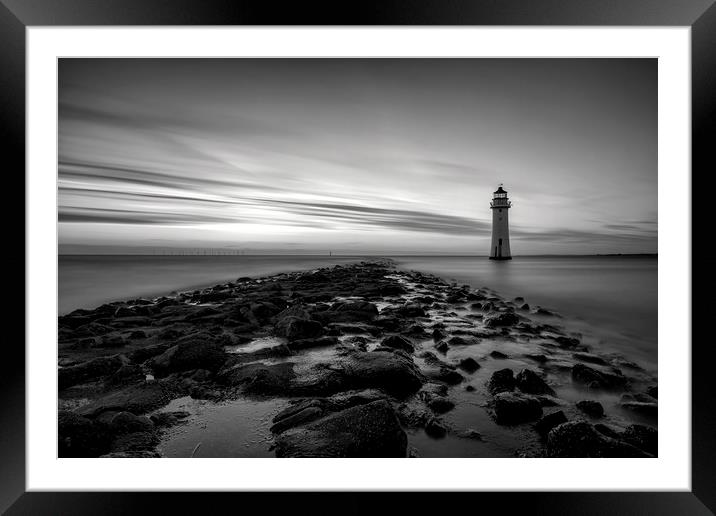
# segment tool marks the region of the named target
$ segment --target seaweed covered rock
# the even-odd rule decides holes
[[[220,343],[211,335],[205,333],[193,335],[180,339],[177,344],[171,347],[161,354],[150,360],[148,364],[157,375],[162,376],[175,372],[201,368],[211,371],[216,371],[222,366],[228,357]]]

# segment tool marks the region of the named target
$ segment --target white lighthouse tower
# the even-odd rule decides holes
[[[512,260],[510,248],[508,217],[508,211],[511,207],[511,203],[507,197],[507,193],[500,184],[498,188],[493,195],[493,199],[490,205],[493,217],[491,246],[489,256],[490,260]]]

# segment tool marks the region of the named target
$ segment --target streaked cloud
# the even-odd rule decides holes
[[[504,182],[515,205],[510,214],[514,253],[656,252],[656,65],[648,60],[241,60],[65,60],[60,61],[58,218],[61,246],[170,246],[305,248],[414,252],[485,253],[491,230],[490,196],[498,182]]]

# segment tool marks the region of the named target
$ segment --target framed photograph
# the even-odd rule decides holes
[[[0,8],[5,68],[3,125],[9,153],[25,171],[26,213],[25,348],[10,351],[17,366],[5,378],[3,507],[11,513],[142,511],[148,492],[202,492],[166,501],[186,512],[206,506],[208,496],[276,496],[289,507],[324,503],[330,491],[337,503],[368,507],[381,492],[450,493],[473,505],[475,497],[548,513],[630,512],[709,514],[716,505],[714,410],[709,381],[711,351],[691,325],[706,318],[706,300],[692,302],[692,275],[703,285],[711,276],[707,253],[692,254],[704,204],[692,201],[692,171],[712,164],[715,6],[698,0],[678,6],[632,1],[613,6],[556,1],[542,3],[416,5],[344,13],[307,10],[268,12],[249,2],[228,7],[188,2],[169,7],[131,1],[99,10],[89,2],[6,2]],[[443,506],[440,497],[416,497],[410,507]]]

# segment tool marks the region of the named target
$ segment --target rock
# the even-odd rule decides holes
[[[658,387],[656,386],[652,386],[647,389],[646,393],[650,396],[656,399],[658,399]]]
[[[435,418],[430,418],[427,422],[425,426],[425,431],[428,436],[435,438],[440,438],[444,437],[447,433],[447,429],[439,419]]]
[[[503,327],[512,326],[518,323],[520,319],[516,314],[509,312],[503,312],[495,316],[489,318],[485,322],[485,326],[489,328]]]
[[[607,361],[597,355],[589,353],[581,352],[573,353],[573,357],[578,360],[585,362],[597,364],[602,365],[608,365]]]
[[[159,438],[154,432],[133,432],[131,433],[121,434],[114,439],[110,446],[110,452],[115,453],[134,452],[153,451],[154,447],[159,443]]]
[[[105,411],[125,411],[140,415],[165,405],[170,401],[171,397],[166,387],[157,382],[149,383],[131,386],[108,394],[81,407],[75,411],[79,414],[88,417],[95,417]]]
[[[550,431],[557,426],[568,421],[568,420],[563,411],[559,410],[545,415],[536,422],[534,426],[536,431],[545,439]]]
[[[542,407],[537,399],[528,395],[510,392],[501,392],[495,395],[494,404],[496,422],[501,425],[509,425],[523,423],[537,419],[542,416]]]
[[[621,438],[621,434],[609,426],[599,423],[598,423],[593,426],[598,432],[606,436],[617,440]]]
[[[107,418],[103,419],[101,414],[97,419],[107,425],[111,432],[115,435],[136,432],[151,432],[154,428],[154,424],[149,417],[143,416],[138,416],[130,412],[124,411],[112,414]]]
[[[568,348],[574,348],[580,345],[580,340],[576,338],[572,337],[560,336],[556,336],[558,337],[554,337],[555,342],[557,342],[561,347]]]
[[[507,359],[510,357],[509,356],[499,351],[495,350],[494,350],[490,352],[490,356],[495,359]]]
[[[476,390],[474,386],[470,385],[467,385],[465,388],[466,391],[471,392],[475,391]]]
[[[618,436],[624,441],[635,446],[644,451],[654,456],[658,456],[658,433],[656,429],[648,426],[637,424],[633,424],[624,429],[626,430]]]
[[[132,309],[128,307],[123,306],[119,306],[114,313],[114,317],[118,318],[125,317],[132,317],[137,315],[137,313]]]
[[[473,303],[469,306],[471,310],[482,310],[483,304],[478,302],[479,303]]]
[[[131,339],[142,339],[147,338],[147,333],[141,330],[134,330],[130,332],[129,337]]]
[[[110,386],[125,385],[144,381],[146,375],[141,367],[135,364],[124,364],[113,373],[107,377],[105,383]]]
[[[530,305],[527,303],[525,303],[520,306],[521,311],[522,310],[525,311],[529,311],[530,309]]]
[[[445,383],[449,385],[454,385],[458,384],[464,380],[464,378],[461,374],[451,367],[445,364],[446,365],[441,365],[427,372],[427,376],[432,379]]]
[[[162,412],[154,414],[149,416],[150,420],[154,423],[155,427],[170,427],[175,425],[182,419],[187,418],[190,414],[184,411],[174,411],[172,412]]]
[[[407,303],[402,306],[395,309],[395,312],[399,315],[405,318],[421,317],[425,317],[427,315],[421,305],[417,303]]]
[[[305,319],[301,319],[294,317],[287,317],[280,320],[276,325],[276,331],[279,336],[286,337],[289,341],[319,337],[324,334],[324,329],[322,324],[317,321]]]
[[[586,414],[592,417],[597,418],[603,417],[604,413],[604,409],[602,405],[598,401],[590,400],[583,400],[576,403],[577,408]]]
[[[626,384],[627,380],[624,376],[598,371],[582,364],[575,364],[572,369],[571,376],[574,381],[596,387],[608,389],[614,389],[622,387]]]
[[[100,458],[158,458],[162,457],[161,454],[155,451],[147,450],[142,450],[140,451],[135,451],[115,452],[107,454],[100,456]]]
[[[438,351],[444,354],[445,352],[446,354],[449,349],[449,348],[448,344],[444,341],[442,341],[436,344],[435,344],[434,348]]]
[[[75,413],[67,411],[58,411],[58,457],[96,457],[108,452],[111,440],[111,435],[99,425],[87,418]]]
[[[168,343],[160,343],[156,344],[137,349],[128,354],[128,358],[133,362],[137,363],[141,363],[150,358],[154,357],[163,353],[170,347]]]
[[[463,431],[458,434],[459,437],[463,438],[472,439],[480,441],[484,440],[483,439],[482,434],[479,432],[473,429],[468,429],[464,431]]]
[[[228,357],[221,344],[216,341],[214,337],[204,334],[199,334],[180,339],[176,345],[150,360],[148,364],[157,375],[165,375],[175,372],[200,368],[215,371],[221,367]]]
[[[311,338],[307,338],[296,340],[289,342],[287,346],[290,351],[297,351],[299,350],[320,347],[335,346],[338,344],[338,339],[333,336],[325,336],[327,337]]]
[[[243,386],[246,393],[264,395],[280,395],[289,393],[291,389],[291,383],[295,376],[292,362],[269,365],[258,363],[252,363],[222,370],[217,373],[217,381],[222,384],[233,386]]]
[[[477,344],[480,342],[476,339],[472,338],[467,339],[460,336],[453,336],[447,341],[450,346],[464,346]]]
[[[361,457],[365,458],[402,457],[407,456],[407,436],[401,427],[397,417],[389,403],[384,400],[380,400],[353,407],[330,415],[301,427],[287,430],[276,438],[276,457]]]
[[[501,370],[495,371],[492,375],[488,384],[488,390],[494,395],[502,392],[513,391],[516,385],[512,369],[506,368]]]
[[[278,417],[282,415],[280,414],[273,419],[274,423],[269,430],[273,433],[281,433],[288,429],[313,421],[321,417],[325,414],[324,409],[317,404],[306,406],[301,405],[301,409],[285,416]]]
[[[544,363],[548,361],[548,358],[543,354],[525,354],[524,356],[533,360],[540,363]]]
[[[548,316],[554,316],[555,314],[551,311],[541,307],[538,307],[535,313],[539,315]]]
[[[517,388],[518,388],[523,392],[531,394],[542,394],[555,395],[554,390],[546,384],[546,382],[534,371],[528,369],[524,369],[519,372],[515,379]]]
[[[644,402],[634,401],[632,402],[624,402],[620,403],[621,407],[647,416],[654,417],[658,416],[658,403]]]
[[[435,396],[427,404],[430,409],[434,412],[440,414],[447,412],[451,410],[455,407],[455,403],[447,398],[439,396]]]
[[[381,342],[381,345],[387,347],[395,349],[399,349],[410,353],[414,353],[414,347],[412,343],[406,338],[402,336],[398,335],[394,335],[386,338]]]
[[[460,368],[469,373],[472,373],[476,371],[480,368],[480,364],[476,360],[470,357],[460,360],[459,365]]]
[[[432,333],[432,337],[435,342],[439,342],[445,338],[448,335],[439,328],[434,328]]]
[[[127,358],[121,355],[112,355],[114,356],[100,357],[72,366],[62,368],[58,370],[58,386],[60,390],[105,376],[111,374],[116,371],[127,362]]]
[[[548,457],[573,457],[577,458],[586,457],[625,457],[630,458],[651,456],[631,444],[610,438],[596,431],[592,425],[584,421],[574,421],[561,424],[549,431],[546,446],[546,453]]]

